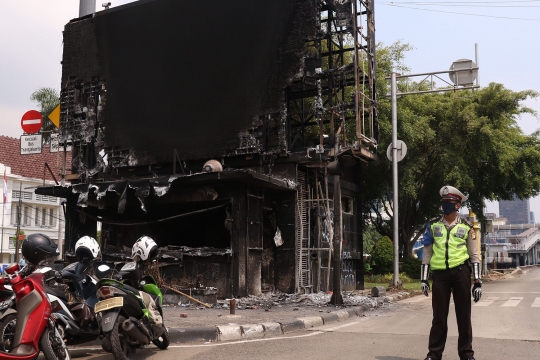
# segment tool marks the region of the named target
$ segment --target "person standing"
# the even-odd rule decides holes
[[[475,302],[479,301],[482,295],[480,271],[480,263],[475,232],[472,223],[458,217],[458,210],[467,197],[454,187],[450,186],[444,186],[440,190],[442,204],[443,216],[427,223],[423,239],[424,249],[424,255],[421,267],[422,292],[427,296],[430,289],[428,279],[431,271],[433,281],[432,298],[433,317],[428,346],[429,351],[425,360],[441,360],[447,337],[447,323],[451,293],[453,296],[459,335],[458,340],[458,352],[461,360],[475,360],[472,346],[471,301],[470,290]],[[474,285],[471,292],[471,272],[474,278]]]

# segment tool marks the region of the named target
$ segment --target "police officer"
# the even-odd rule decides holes
[[[424,249],[424,255],[421,267],[422,292],[427,296],[430,289],[428,278],[431,269],[433,281],[432,300],[433,317],[428,346],[429,351],[425,360],[441,360],[447,337],[447,322],[451,293],[453,295],[459,335],[458,342],[458,352],[461,360],[474,360],[474,352],[472,348],[471,305],[471,271],[474,278],[474,285],[472,289],[472,296],[475,302],[479,301],[482,295],[480,273],[480,264],[475,233],[471,223],[458,217],[457,213],[462,203],[468,198],[453,186],[445,186],[440,189],[443,214],[442,218],[435,218],[427,224],[423,239]]]

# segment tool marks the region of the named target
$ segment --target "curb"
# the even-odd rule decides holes
[[[221,325],[206,327],[178,328],[170,328],[170,341],[174,343],[181,343],[231,341],[262,338],[290,333],[297,331],[309,329],[337,322],[342,322],[357,316],[361,316],[370,309],[379,307],[388,302],[395,302],[411,296],[406,292],[400,292],[398,293],[378,298],[372,298],[371,303],[333,311],[316,316],[298,318],[288,321],[277,323],[245,324],[243,325]]]

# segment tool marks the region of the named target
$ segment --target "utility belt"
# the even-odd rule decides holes
[[[430,271],[434,272],[439,272],[448,271],[452,270],[457,269],[461,270],[462,267],[466,267],[467,268],[472,272],[472,264],[470,261],[470,259],[467,259],[467,260],[460,264],[452,268],[447,269],[433,270]]]

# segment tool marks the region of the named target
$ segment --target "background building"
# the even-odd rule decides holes
[[[531,221],[531,215],[530,208],[529,199],[524,199],[522,200],[514,196],[514,200],[508,201],[504,200],[499,202],[499,217],[507,219],[507,224],[529,224]]]
[[[0,171],[2,178],[2,186],[4,186],[4,172],[7,186],[6,197],[6,202],[0,209],[0,268],[14,261],[15,257],[15,236],[18,222],[25,235],[39,232],[45,234],[58,243],[63,244],[64,235],[64,213],[60,200],[55,197],[35,194],[34,190],[39,186],[56,184],[54,178],[59,179],[61,171],[62,153],[51,153],[48,147],[43,149],[42,154],[20,155],[20,139],[3,136],[0,136]]]

